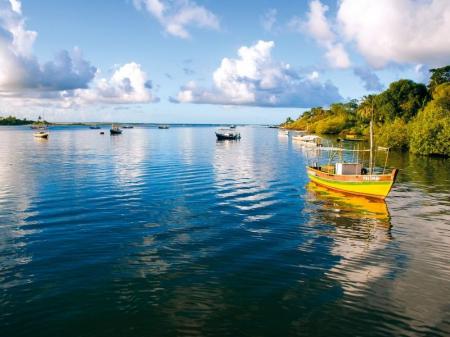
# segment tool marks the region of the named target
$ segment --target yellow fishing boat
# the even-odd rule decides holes
[[[336,163],[336,168],[333,170],[325,170],[320,167],[307,166],[307,172],[310,180],[317,184],[321,185],[334,190],[348,193],[358,195],[380,199],[385,199],[389,193],[395,181],[398,170],[394,169],[388,174],[361,174],[365,171],[361,168],[361,164],[349,163]],[[357,172],[351,172],[355,167],[360,169],[358,174],[351,174]]]
[[[375,172],[375,157],[373,147],[373,124],[371,121],[370,126],[370,150],[366,150],[337,148],[325,148],[319,151],[328,151],[340,154],[341,161],[332,163],[333,156],[330,156],[327,165],[321,166],[317,160],[311,165],[307,165],[307,173],[311,181],[331,189],[351,194],[380,199],[385,199],[389,193],[396,179],[398,170],[393,168],[390,172],[386,173],[386,167],[389,149],[379,147],[378,150],[385,151],[386,155],[384,167],[382,172]],[[370,154],[368,169],[362,166],[364,165],[358,161],[344,162],[342,152],[348,152],[359,153],[368,151]]]

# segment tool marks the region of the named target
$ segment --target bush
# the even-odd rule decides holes
[[[428,103],[426,107],[421,111],[411,123],[410,132],[410,148],[411,152],[423,155],[439,155],[450,156],[450,112],[447,106],[447,101],[444,97],[435,97],[435,99]],[[450,84],[443,84],[448,88]],[[435,90],[439,92],[439,87]]]
[[[337,134],[344,130],[346,128],[347,124],[347,120],[345,116],[339,115],[339,116],[328,118],[320,121],[316,123],[315,131],[318,133],[323,134]]]
[[[404,150],[408,148],[409,143],[408,130],[408,126],[403,119],[397,118],[391,123],[387,123],[382,125],[377,131],[377,144],[381,146],[387,147]]]

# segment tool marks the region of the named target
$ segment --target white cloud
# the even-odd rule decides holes
[[[309,10],[307,13],[307,17],[304,23],[300,18],[296,17],[292,18],[288,26],[295,31],[302,32],[306,31],[310,35],[322,46],[326,49],[325,57],[330,65],[335,68],[346,68],[350,67],[351,63],[348,55],[343,44],[338,42],[337,41],[337,36],[332,29],[332,28],[325,15],[328,10],[327,6],[322,4],[319,0],[312,0],[309,5]]]
[[[110,78],[104,78],[97,76],[90,88],[76,90],[75,95],[79,97],[81,103],[85,102],[104,103],[144,103],[160,100],[151,94],[152,85],[146,74],[137,63],[131,62],[116,69]]]
[[[342,0],[337,2],[337,12],[335,16],[327,18],[328,7],[317,0],[312,0],[309,4],[309,8],[305,20],[295,16],[291,20],[288,25],[292,30],[302,33],[307,33],[326,49],[325,56],[331,66],[338,68],[348,68],[351,64],[346,48],[351,45],[363,56],[369,65],[375,68],[382,68],[392,63],[397,64],[440,66],[447,64],[450,57],[450,1],[446,0]]]
[[[307,15],[306,27],[311,35],[315,38],[321,42],[326,43],[332,43],[335,37],[332,31],[324,14],[329,10],[327,6],[322,4],[319,0],[315,0],[310,2],[309,7],[309,11]]]
[[[339,68],[344,69],[350,67],[351,63],[349,59],[348,55],[344,47],[341,43],[333,43],[328,45],[327,46],[327,51],[325,55],[326,58],[330,65],[335,68]]]
[[[375,1],[369,0],[341,0],[337,16],[337,21],[347,41],[354,42],[358,50],[373,67],[382,67],[391,62],[398,63],[422,63],[432,65],[445,65],[450,59],[450,0],[379,0]]]
[[[33,45],[37,37],[37,33],[26,29],[25,20],[22,15],[20,0],[0,0],[0,96],[3,102],[15,107],[24,106],[28,104],[43,105],[53,104],[60,107],[70,107],[87,103],[137,103],[157,101],[158,99],[152,95],[150,82],[140,65],[132,62],[118,68],[110,78],[100,78],[100,71],[84,59],[80,50],[76,47],[70,52],[63,50],[57,54],[52,61],[41,63],[33,53]]]
[[[274,46],[274,41],[259,41],[254,45],[249,47],[243,46],[238,51],[238,59],[224,58],[219,67],[213,74],[213,88],[208,90],[200,87],[192,81],[182,87],[177,96],[170,100],[177,102],[207,104],[238,105],[285,107],[309,107],[317,105],[326,105],[341,98],[337,88],[329,82],[322,83],[317,80],[318,75],[303,76],[298,72],[292,69],[290,65],[282,62],[277,62],[272,59],[271,52]]]
[[[144,9],[156,18],[168,34],[182,38],[189,38],[190,34],[187,28],[189,26],[194,26],[203,28],[218,29],[220,27],[218,18],[213,13],[202,6],[197,5],[194,1],[188,0],[176,0],[172,1],[154,0],[133,0],[135,7],[140,10]]]

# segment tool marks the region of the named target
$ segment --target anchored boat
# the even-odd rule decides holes
[[[47,139],[49,135],[49,132],[47,131],[39,131],[34,133],[34,137],[39,138]]]
[[[298,141],[302,146],[309,147],[319,147],[323,146],[322,139],[322,138],[316,135],[300,135],[302,134],[293,136],[293,140],[296,141]]]
[[[398,169],[387,170],[386,166],[389,152],[389,148],[378,147],[378,151],[384,151],[386,155],[383,169],[376,172],[375,167],[375,158],[373,142],[373,124],[371,121],[370,126],[370,149],[366,150],[337,148],[324,148],[319,151],[325,151],[329,153],[328,163],[322,166],[317,160],[311,165],[307,165],[307,173],[311,181],[315,183],[331,189],[347,193],[380,199],[385,199],[389,193],[396,179],[398,173]],[[368,168],[364,167],[362,162],[359,161],[359,155],[362,154],[362,161],[364,161],[364,153],[369,152]],[[343,155],[346,151],[353,153],[353,157],[350,162],[346,162]],[[339,160],[335,160],[337,154],[339,154]]]
[[[389,193],[395,181],[398,171],[397,169],[393,169],[389,174],[366,174],[361,165],[356,163],[336,163],[334,168],[325,169],[319,166],[307,166],[307,172],[310,180],[317,184],[324,186],[331,189],[347,193],[380,199],[385,199]]]
[[[110,130],[110,134],[113,135],[118,135],[122,133],[122,131],[118,125],[113,124]]]
[[[237,140],[241,138],[240,134],[241,133],[235,130],[237,129],[220,129],[215,132],[218,141],[219,140]]]

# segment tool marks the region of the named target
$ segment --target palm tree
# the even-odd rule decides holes
[[[357,110],[357,113],[360,118],[361,119],[365,121],[369,121],[373,116],[375,100],[376,95],[368,95],[363,97],[361,101]]]

